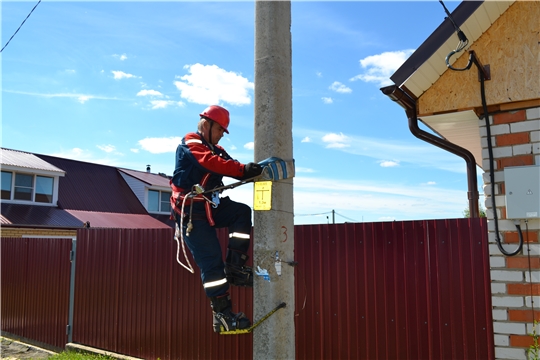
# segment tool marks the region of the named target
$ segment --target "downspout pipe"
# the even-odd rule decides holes
[[[471,218],[479,218],[479,194],[477,188],[477,179],[476,162],[473,154],[469,151],[442,138],[433,135],[419,128],[418,123],[417,110],[416,101],[408,94],[396,85],[393,85],[381,88],[382,92],[405,109],[408,118],[409,128],[412,134],[416,137],[422,140],[454,154],[464,159],[467,166],[469,213]]]

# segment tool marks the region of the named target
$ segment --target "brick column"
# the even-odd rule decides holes
[[[527,359],[527,351],[533,340],[529,334],[533,331],[533,304],[534,306],[534,319],[540,322],[540,219],[527,219],[527,233],[524,219],[520,221],[524,242],[523,251],[516,256],[506,257],[499,251],[496,241],[494,219],[494,210],[497,213],[500,237],[507,251],[513,251],[518,244],[518,234],[513,220],[506,218],[504,167],[540,165],[540,107],[531,109],[499,113],[492,116],[490,120],[494,162],[490,164],[489,160],[485,120],[480,120],[480,128],[484,174],[484,190],[488,221],[492,291],[493,322],[495,350],[495,359]],[[495,194],[492,194],[489,171],[492,164],[495,171]],[[496,209],[492,208],[492,196],[495,196]],[[530,248],[530,262],[528,255]]]

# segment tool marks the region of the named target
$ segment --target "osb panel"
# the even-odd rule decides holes
[[[461,56],[452,66],[456,68],[464,68],[467,64],[469,55],[468,50],[474,50],[482,64],[490,65],[491,75],[491,80],[485,82],[486,101],[488,105],[499,105],[540,98],[540,1],[516,1],[498,20],[468,49],[462,52]],[[453,71],[449,69],[419,98],[419,115],[424,115],[450,111],[472,109],[481,107],[480,84],[478,80],[478,72],[474,64],[469,71]]]

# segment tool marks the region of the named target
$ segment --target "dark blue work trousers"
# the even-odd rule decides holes
[[[197,265],[201,271],[201,278],[205,292],[208,297],[216,297],[225,294],[229,288],[229,284],[226,280],[224,269],[223,254],[215,228],[227,227],[231,236],[229,237],[228,248],[243,253],[247,253],[250,243],[250,239],[240,239],[231,235],[237,233],[251,235],[251,209],[248,205],[233,201],[228,197],[220,198],[220,203],[217,208],[212,208],[212,216],[215,223],[213,228],[209,223],[206,215],[204,202],[193,203],[192,220],[193,227],[188,237],[186,233],[187,225],[189,218],[190,209],[187,205],[184,210],[185,216],[183,223],[183,230],[184,240],[190,250]]]

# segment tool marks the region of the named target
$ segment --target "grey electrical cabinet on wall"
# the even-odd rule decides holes
[[[521,166],[517,167],[508,167],[504,169],[504,175],[506,194],[506,210],[508,219],[521,219],[540,218],[540,166]]]

